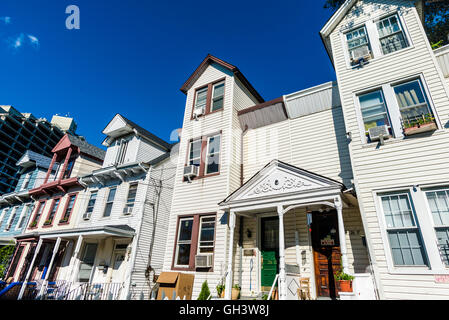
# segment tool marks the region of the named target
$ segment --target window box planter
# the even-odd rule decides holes
[[[339,280],[337,281],[338,285],[339,292],[353,292],[352,282],[354,282],[351,280]]]
[[[47,220],[46,222],[45,220],[44,226],[48,226],[52,224],[52,220]]]
[[[404,135],[406,136],[410,136],[416,134],[433,131],[437,130],[438,128],[436,124],[437,123],[431,122],[433,123],[418,124],[412,127],[404,128]]]
[[[33,228],[37,226],[37,222],[35,221],[30,224],[30,228]]]
[[[59,222],[60,224],[64,224],[68,223],[68,218],[63,218],[65,219],[61,219]]]

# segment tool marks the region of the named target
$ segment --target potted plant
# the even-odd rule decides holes
[[[37,226],[37,221],[33,221],[30,225],[31,228],[33,228]]]
[[[403,121],[404,135],[407,136],[425,132],[437,130],[437,125],[436,125],[434,116],[430,113],[428,113],[411,119],[409,118]]]
[[[201,290],[199,295],[197,299],[198,300],[208,300],[208,299],[210,295],[210,291],[208,285],[207,280],[203,282]]]
[[[46,220],[44,223],[45,226],[51,225],[52,221],[53,220]]]
[[[67,223],[68,222],[68,218],[64,218],[60,220],[60,223]]]
[[[232,287],[232,300],[238,300],[240,297],[240,293],[241,289],[240,285],[237,284]]]
[[[336,274],[335,278],[338,284],[338,288],[340,292],[353,292],[352,283],[354,279],[354,276],[347,274],[343,271],[341,271]]]
[[[217,293],[220,298],[224,298],[225,290],[225,286],[224,284],[220,284],[216,286]]]

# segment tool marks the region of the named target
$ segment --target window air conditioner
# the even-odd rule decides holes
[[[126,215],[131,215],[133,210],[133,207],[125,206],[125,208],[123,210],[123,214]]]
[[[388,139],[391,137],[389,131],[388,126],[384,125],[375,127],[369,129],[369,137],[371,141],[379,141],[383,142],[384,139]]]
[[[91,217],[91,213],[89,212],[87,212],[83,214],[83,219],[85,220],[89,220]]]
[[[184,177],[190,180],[190,179],[198,176],[199,168],[199,167],[194,165],[190,165],[185,167],[184,168]]]
[[[208,268],[212,267],[212,265],[213,255],[209,254],[207,255],[196,255],[195,258],[195,267],[198,268]]]
[[[200,116],[204,114],[205,112],[205,108],[203,107],[199,107],[201,108],[195,108],[193,113],[193,117],[196,119]]]

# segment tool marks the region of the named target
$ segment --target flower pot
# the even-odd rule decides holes
[[[404,135],[407,136],[408,136],[425,132],[433,131],[437,130],[437,126],[436,124],[432,122],[433,123],[428,123],[404,129]]]
[[[272,293],[271,301],[272,300],[279,300],[278,294],[278,290],[279,289],[275,288]]]
[[[220,293],[219,297],[221,298],[224,298],[225,296],[225,291],[224,290]]]
[[[352,281],[350,280],[339,280],[338,283],[339,287],[339,291],[342,292],[353,292]]]
[[[232,300],[238,300],[240,292],[240,290],[233,288],[232,289]]]

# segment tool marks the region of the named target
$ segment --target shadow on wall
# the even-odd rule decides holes
[[[336,141],[338,149],[338,154],[340,162],[340,171],[339,175],[342,180],[344,184],[348,189],[352,187],[353,172],[352,174],[352,166],[349,151],[349,140],[346,135],[347,131],[345,126],[342,109],[341,107],[332,107],[332,114],[334,125],[334,130],[336,137]],[[333,99],[338,99],[338,95],[333,94]],[[334,102],[333,100],[333,105],[339,105],[339,102]],[[335,86],[333,90],[338,90]]]

